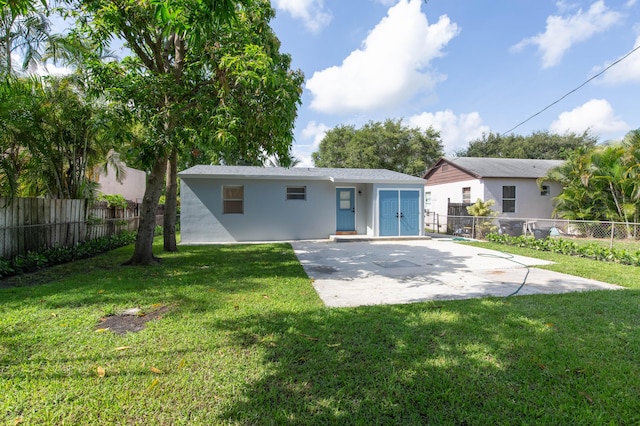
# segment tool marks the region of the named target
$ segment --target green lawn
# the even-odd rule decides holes
[[[640,424],[640,314],[640,284],[628,281],[629,290],[558,295],[526,296],[342,309],[325,309],[288,244],[180,247],[180,253],[165,255],[161,266],[145,268],[119,266],[132,253],[129,246],[96,258],[54,268],[21,280],[41,284],[0,290],[0,424],[16,424],[386,424]],[[161,318],[147,323],[146,330],[120,335],[97,329],[100,318],[137,306],[150,313],[163,306],[169,309]],[[609,274],[621,276],[637,270],[609,264]],[[584,259],[581,269],[601,270],[600,264]],[[575,259],[555,257],[563,265],[573,264]]]

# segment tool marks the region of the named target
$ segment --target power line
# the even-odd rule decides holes
[[[628,57],[636,51],[640,49],[640,44],[622,57],[611,64],[598,73],[593,76],[580,85],[574,89],[568,92],[564,95],[541,110],[534,114],[529,117],[515,126],[499,135],[504,135],[511,132],[522,125],[539,115],[551,107],[555,105],[593,80],[597,78],[603,74],[608,70]]]

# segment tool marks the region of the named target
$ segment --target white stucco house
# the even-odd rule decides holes
[[[311,239],[324,239],[337,234],[364,235],[369,236],[424,235],[424,218],[422,212],[425,181],[420,178],[387,170],[324,168],[269,168],[242,166],[207,166],[199,165],[178,173],[181,183],[181,244],[254,241],[273,241]]]
[[[543,182],[542,186],[538,186],[538,179],[544,177],[549,170],[563,164],[562,160],[488,158],[458,157],[460,158],[441,158],[422,176],[426,180],[425,191],[425,209],[429,214],[438,216],[445,223],[452,204],[472,204],[479,198],[484,201],[495,199],[494,208],[501,218],[552,218],[554,206],[553,199],[559,195],[562,189],[558,182]]]
[[[146,174],[144,171],[132,168],[125,165],[122,167],[126,176],[120,183],[116,178],[116,172],[113,166],[109,165],[106,173],[102,170],[97,169],[94,178],[99,185],[99,191],[104,194],[122,195],[126,200],[133,201],[137,203],[141,203],[146,187]]]

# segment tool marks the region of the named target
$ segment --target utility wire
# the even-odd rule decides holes
[[[534,114],[529,117],[515,126],[499,135],[498,136],[504,135],[511,132],[532,119],[558,103],[590,82],[603,74],[608,70],[628,57],[636,51],[640,49],[640,44],[622,57],[611,64],[598,73],[593,76],[577,87],[564,95],[541,110]]]

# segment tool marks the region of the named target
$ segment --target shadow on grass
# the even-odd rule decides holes
[[[44,303],[51,308],[98,305],[134,306],[143,299],[157,297],[156,303],[175,298],[179,301],[187,298],[180,289],[192,287],[205,287],[225,294],[242,293],[256,289],[264,277],[294,278],[304,276],[304,272],[287,244],[267,244],[259,246],[201,246],[184,248],[177,253],[163,254],[162,264],[151,266],[123,266],[122,262],[131,255],[132,246],[121,248],[99,256],[53,267],[21,277],[18,286],[0,289],[0,307],[13,308],[29,305],[40,306]],[[212,301],[206,296],[202,302],[209,307]]]
[[[245,424],[499,424],[528,423],[557,424],[596,423],[603,418],[619,424],[640,421],[634,396],[640,388],[634,360],[635,349],[640,342],[637,319],[625,318],[625,314],[634,310],[640,297],[640,292],[592,292],[582,294],[524,297],[508,300],[492,299],[312,311],[304,314],[256,317],[247,322],[235,333],[236,345],[263,351],[271,373],[256,382],[247,383],[244,394],[225,411],[222,418],[226,422]],[[613,370],[602,368],[601,361],[607,358],[618,365]],[[234,324],[222,322],[217,327],[234,331]],[[554,301],[544,306],[549,297]]]

